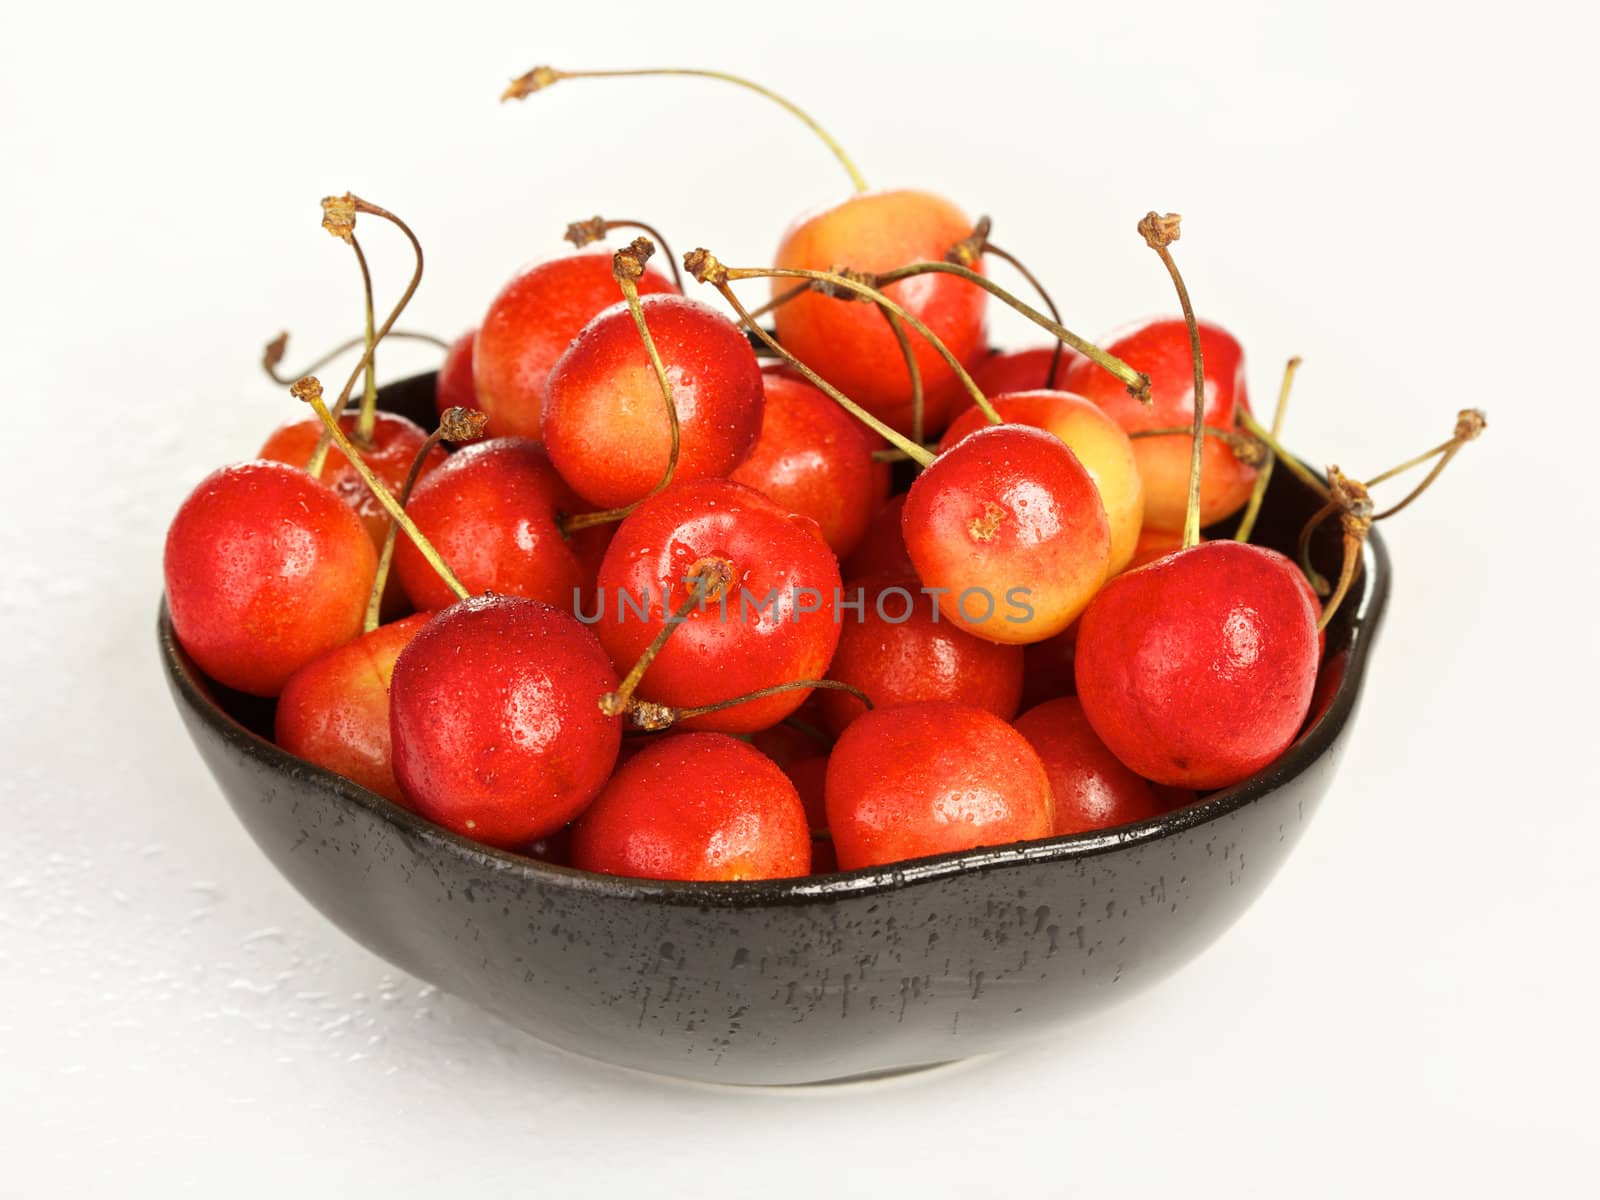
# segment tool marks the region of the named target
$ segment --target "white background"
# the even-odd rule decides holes
[[[1595,428],[1594,34],[1590,6],[1222,5],[537,4],[477,6],[7,6],[0,32],[4,383],[0,893],[0,1193],[39,1196],[98,1182],[120,1194],[470,1194],[1050,1195],[1563,1194],[1593,1189],[1595,918]],[[1257,404],[1267,406],[1285,356],[1306,356],[1287,431],[1310,457],[1368,475],[1445,436],[1459,406],[1487,408],[1491,426],[1426,500],[1387,527],[1397,581],[1357,738],[1330,799],[1278,881],[1213,952],[1163,986],[1034,1050],[886,1084],[754,1093],[678,1084],[577,1061],[391,971],[312,912],[247,841],[186,741],[160,682],[153,640],[161,535],[180,497],[212,466],[246,456],[296,406],[255,370],[260,343],[287,327],[304,353],[355,330],[358,300],[348,252],[318,230],[318,197],[351,188],[410,217],[430,250],[429,276],[406,324],[451,334],[470,325],[519,262],[551,251],[571,218],[640,215],[734,263],[762,261],[793,214],[841,195],[845,181],[823,149],[777,109],[709,82],[568,83],[519,107],[495,103],[504,79],[546,60],[561,65],[708,65],[744,71],[807,103],[880,185],[920,185],[996,217],[996,236],[1052,280],[1071,324],[1089,335],[1172,303],[1165,274],[1133,230],[1152,206],[1186,215],[1178,256],[1200,308],[1246,341]],[[365,239],[386,295],[404,279],[404,250],[376,229]],[[388,373],[433,365],[426,352],[392,352]],[[1035,339],[997,320],[1000,340]]]

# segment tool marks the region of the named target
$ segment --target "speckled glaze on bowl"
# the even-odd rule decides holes
[[[1197,955],[1245,910],[1287,857],[1329,786],[1350,729],[1388,584],[1388,557],[1375,534],[1352,594],[1330,628],[1326,672],[1343,670],[1305,734],[1278,762],[1242,783],[1167,816],[1114,830],[944,856],[884,868],[787,881],[717,884],[638,881],[595,876],[478,846],[442,830],[346,780],[289,756],[269,742],[271,704],[225,691],[202,676],[174,640],[163,603],[159,623],[160,652],[171,689],[190,735],[246,830],[293,885],[351,937],[412,975],[466,998],[541,1039],[592,1058],[656,1073],[736,1084],[802,1084],[908,1069],[1025,1044],[1156,981]],[[1257,540],[1287,550],[1316,503],[1309,489],[1276,471]],[[386,387],[384,406],[431,422],[432,375]],[[1332,531],[1316,549],[1321,570],[1335,569],[1337,547]]]

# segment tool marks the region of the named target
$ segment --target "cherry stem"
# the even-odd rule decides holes
[[[1223,442],[1243,461],[1253,464],[1262,460],[1269,450],[1264,443],[1247,434],[1207,424],[1203,428],[1203,436]],[[1191,435],[1192,427],[1186,426],[1168,426],[1131,431],[1126,434],[1130,440],[1164,436]]]
[[[364,461],[324,402],[322,384],[313,376],[306,376],[291,386],[293,396],[310,405],[322,423],[331,443],[343,453],[379,502],[403,529],[422,555],[459,599],[466,599],[470,595],[428,540],[417,528],[396,498]]]
[[[263,370],[273,382],[288,387],[298,379],[316,372],[349,351],[365,345],[365,335],[358,335],[348,339],[328,351],[296,374],[281,374],[278,369],[286,353],[289,337],[288,332],[282,332],[264,346],[261,362]],[[425,342],[447,352],[451,343],[431,334],[413,331],[392,330],[387,340],[409,340]]]
[[[919,444],[924,442],[924,387],[921,372],[908,336],[900,318],[881,306],[879,310],[894,334],[907,370],[912,390],[912,423],[911,438]]]
[[[1302,570],[1317,595],[1327,597],[1332,589],[1325,577],[1315,568],[1310,559],[1310,543],[1313,533],[1329,517],[1341,509],[1338,500],[1330,499],[1313,514],[1303,526],[1297,542],[1297,559]]]
[[[1402,511],[1429,488],[1465,444],[1478,438],[1486,428],[1486,417],[1480,409],[1465,409],[1458,412],[1456,425],[1451,438],[1446,442],[1374,477],[1365,484],[1368,488],[1392,478],[1439,455],[1439,460],[1425,478],[1401,501],[1375,516],[1374,520],[1386,519]]]
[[[846,396],[784,347],[761,326],[739,300],[728,282],[728,271],[703,247],[684,255],[684,265],[699,282],[708,283],[715,287],[744,323],[762,342],[853,416],[898,448],[911,460],[925,468],[933,463],[935,455],[917,443],[907,438]]]
[[[733,698],[712,704],[689,708],[671,709],[674,721],[705,715],[798,689],[822,689],[848,692],[864,704],[869,711],[875,707],[868,695],[858,688],[840,681],[828,679],[812,679],[787,682],[770,686]],[[804,730],[816,736],[818,731]]]
[[[659,244],[668,263],[675,286],[681,293],[683,285],[679,266],[666,239],[656,228],[642,221],[628,219],[608,220],[597,215],[587,220],[574,222],[568,225],[564,238],[577,249],[604,239],[611,232],[620,229],[639,229]]]
[[[877,304],[884,311],[898,317],[929,342],[954,373],[990,423],[1000,424],[1002,420],[986,396],[971,377],[959,360],[926,324],[876,287],[854,273],[794,268],[731,268],[724,268],[728,281],[767,278],[800,278],[825,285],[824,294],[842,290]]]
[[[1248,503],[1236,531],[1234,540],[1243,543],[1248,543],[1256,525],[1273,472],[1276,457],[1269,449],[1265,459],[1260,467]],[[1289,359],[1286,364],[1273,416],[1271,431],[1274,438],[1280,436],[1286,413],[1286,408],[1294,377],[1302,361],[1298,355]]]
[[[668,462],[661,478],[646,496],[628,505],[608,510],[573,515],[563,520],[561,530],[564,536],[595,526],[623,520],[645,501],[658,494],[671,484],[680,456],[681,435],[678,411],[666,369],[649,329],[641,305],[636,282],[643,274],[646,262],[656,250],[648,238],[641,237],[613,255],[613,275],[622,291],[641,340],[653,367],[664,401],[668,419],[670,443]]]
[[[432,451],[442,440],[457,444],[475,440],[482,436],[489,417],[480,411],[452,406],[442,414],[438,427],[429,434],[413,458],[398,496],[402,508],[406,505]],[[379,626],[382,600],[385,592],[398,537],[398,524],[391,521],[382,548],[364,622],[364,632],[371,632]]]
[[[1237,411],[1237,420],[1250,435],[1267,446],[1276,461],[1281,463],[1302,483],[1324,500],[1330,496],[1329,487],[1307,467],[1285,449],[1274,434],[1258,422],[1252,414],[1240,407]]]
[[[1151,210],[1138,224],[1138,230],[1148,246],[1158,254],[1167,270],[1176,289],[1188,331],[1193,372],[1193,428],[1188,495],[1182,546],[1186,549],[1198,544],[1200,537],[1199,519],[1204,429],[1205,391],[1203,357],[1197,322],[1183,278],[1167,247],[1180,237],[1180,215],[1171,213],[1162,216]]]
[[[637,706],[633,696],[643,677],[674,631],[687,620],[691,612],[704,604],[709,593],[727,588],[732,582],[732,571],[725,563],[713,562],[705,569],[693,574],[687,599],[666,621],[662,628],[643,652],[615,691],[602,695],[599,700],[600,711],[608,716],[620,716],[634,711]],[[653,706],[656,711],[665,710],[665,706]]]
[[[1399,475],[1440,455],[1452,452],[1460,445],[1454,436],[1444,442],[1366,481],[1369,488]]]
[[[971,234],[953,245],[946,254],[946,261],[974,269],[984,253],[988,253],[1010,264],[1039,295],[1057,326],[1061,324],[1061,314],[1048,291],[1028,267],[1014,255],[991,242],[989,235],[992,225],[992,219],[986,215],[979,218]],[[1057,337],[1048,367],[1044,388],[1053,389],[1066,344]]]
[[[825,731],[810,723],[795,716],[785,717],[781,724],[794,729],[823,746],[832,746],[833,740]]]
[[[1080,337],[976,271],[957,263],[924,261],[910,264],[876,275],[875,282],[881,287],[921,274],[942,273],[955,275],[983,289],[1072,348],[1095,362],[1125,385],[1130,395],[1148,405],[1151,401],[1149,376],[1135,370],[1122,360]]]
[[[1343,557],[1340,576],[1332,594],[1325,603],[1317,624],[1319,634],[1325,630],[1346,597],[1355,577],[1360,561],[1361,550],[1372,521],[1372,517],[1354,518],[1347,512],[1341,517],[1344,526]]]
[[[1032,272],[1015,255],[989,242],[986,246],[986,252],[1008,263],[1023,276],[1039,295],[1057,324],[1061,323],[1060,312],[1049,293]],[[1065,349],[1065,343],[1057,337],[1049,363],[1044,388],[1053,388]]]
[[[364,305],[364,329],[363,342],[366,365],[363,384],[364,390],[354,440],[362,446],[370,446],[375,429],[377,396],[375,349],[376,344],[373,287],[369,264],[357,238],[353,232],[348,240],[358,261],[362,277]]]
[[[830,150],[848,173],[857,192],[866,192],[867,185],[859,170],[835,139],[806,112],[782,96],[761,85],[739,76],[714,70],[671,68],[565,71],[547,66],[538,66],[512,81],[502,94],[502,102],[513,99],[522,99],[559,81],[583,78],[612,78],[658,76],[681,76],[714,79],[733,84],[762,96],[782,107],[805,124]]]
[[[1359,567],[1362,549],[1373,524],[1373,508],[1366,485],[1349,478],[1336,466],[1329,466],[1328,471],[1331,497],[1329,503],[1310,520],[1302,534],[1302,557],[1308,557],[1310,534],[1331,511],[1339,511],[1343,537],[1343,556],[1339,580],[1324,605],[1317,627],[1319,633],[1324,631],[1348,593]],[[1325,593],[1327,583],[1323,580],[1323,587],[1317,590]]]
[[[389,211],[346,192],[341,197],[328,197],[323,200],[323,227],[333,235],[347,241],[353,240],[356,214],[363,213],[379,217],[395,225],[409,240],[415,256],[415,266],[411,277],[401,296],[373,337],[352,372],[333,409],[335,431],[356,384],[373,360],[377,344],[385,338],[414,295],[421,281],[424,263],[422,247],[415,234],[405,222]],[[326,429],[319,439],[307,469],[315,477],[319,476],[328,451],[331,435]]]
[[[874,461],[891,463],[911,460],[909,454],[902,450],[891,448],[882,448],[872,451],[871,456]],[[936,456],[937,452],[937,445],[924,445],[924,449]]]
[[[811,290],[810,282],[805,282],[787,290],[751,311],[751,317],[758,318],[764,316],[792,300],[806,293]]]

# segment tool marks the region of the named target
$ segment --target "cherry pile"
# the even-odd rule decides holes
[[[1279,445],[1292,360],[1269,427],[1252,415],[1239,340],[1196,316],[1174,257],[1179,218],[1149,213],[1137,229],[1169,273],[1182,310],[1089,342],[1072,333],[1025,266],[949,200],[918,190],[870,191],[838,145],[788,102],[734,76],[692,71],[561,72],[541,67],[511,84],[509,99],[584,75],[710,75],[771,97],[815,128],[851,174],[856,194],[792,224],[769,267],[730,268],[702,247],[680,260],[700,299],[649,226],[597,217],[568,227],[573,249],[521,269],[492,300],[477,327],[444,348],[435,431],[377,408],[375,353],[394,327],[422,279],[422,245],[397,215],[349,193],[323,201],[323,227],[353,249],[366,288],[365,334],[334,352],[363,351],[332,403],[316,376],[280,377],[284,337],[269,345],[265,366],[314,414],[271,433],[254,460],[224,467],[198,484],[174,517],[165,546],[166,600],[178,641],[221,686],[276,700],[275,738],[282,747],[470,839],[590,871],[687,881],[789,877],[1113,827],[1154,817],[1259,772],[1314,722],[1330,691],[1322,632],[1353,584],[1371,523],[1405,507],[1484,426],[1467,410],[1446,442],[1364,483],[1330,466],[1324,482]],[[1291,557],[1249,542],[1273,470],[1291,470],[1324,501]],[[381,322],[356,224],[371,218],[399,230],[415,255],[411,281]],[[1049,341],[1009,353],[989,347],[985,311],[998,300],[1035,321]],[[1325,580],[1309,562],[1313,534],[1334,521],[1345,548],[1339,577]],[[1424,481],[1387,511],[1376,511],[1368,487],[1431,463]],[[988,278],[1000,262],[1038,289],[1040,310]],[[734,285],[756,279],[771,293],[754,308]]]

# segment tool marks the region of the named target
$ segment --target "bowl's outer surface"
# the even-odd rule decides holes
[[[585,1055],[652,1072],[730,1083],[801,1083],[909,1068],[1014,1046],[1159,979],[1196,955],[1246,908],[1285,859],[1327,789],[1348,733],[1389,576],[1382,544],[1374,537],[1355,590],[1330,630],[1329,657],[1346,672],[1326,712],[1278,762],[1244,783],[1171,815],[1123,829],[929,859],[885,869],[789,881],[721,885],[648,882],[594,876],[479,847],[433,826],[348,781],[286,755],[250,728],[264,728],[262,707],[207,682],[175,643],[163,606],[160,635],[167,676],[190,734],[242,823],[283,874],[327,916],[363,945],[410,973],[470,1000],[544,1040]],[[1317,502],[1283,471],[1275,473],[1260,540],[1284,548]],[[431,399],[431,375],[385,389],[388,406],[405,410]]]

